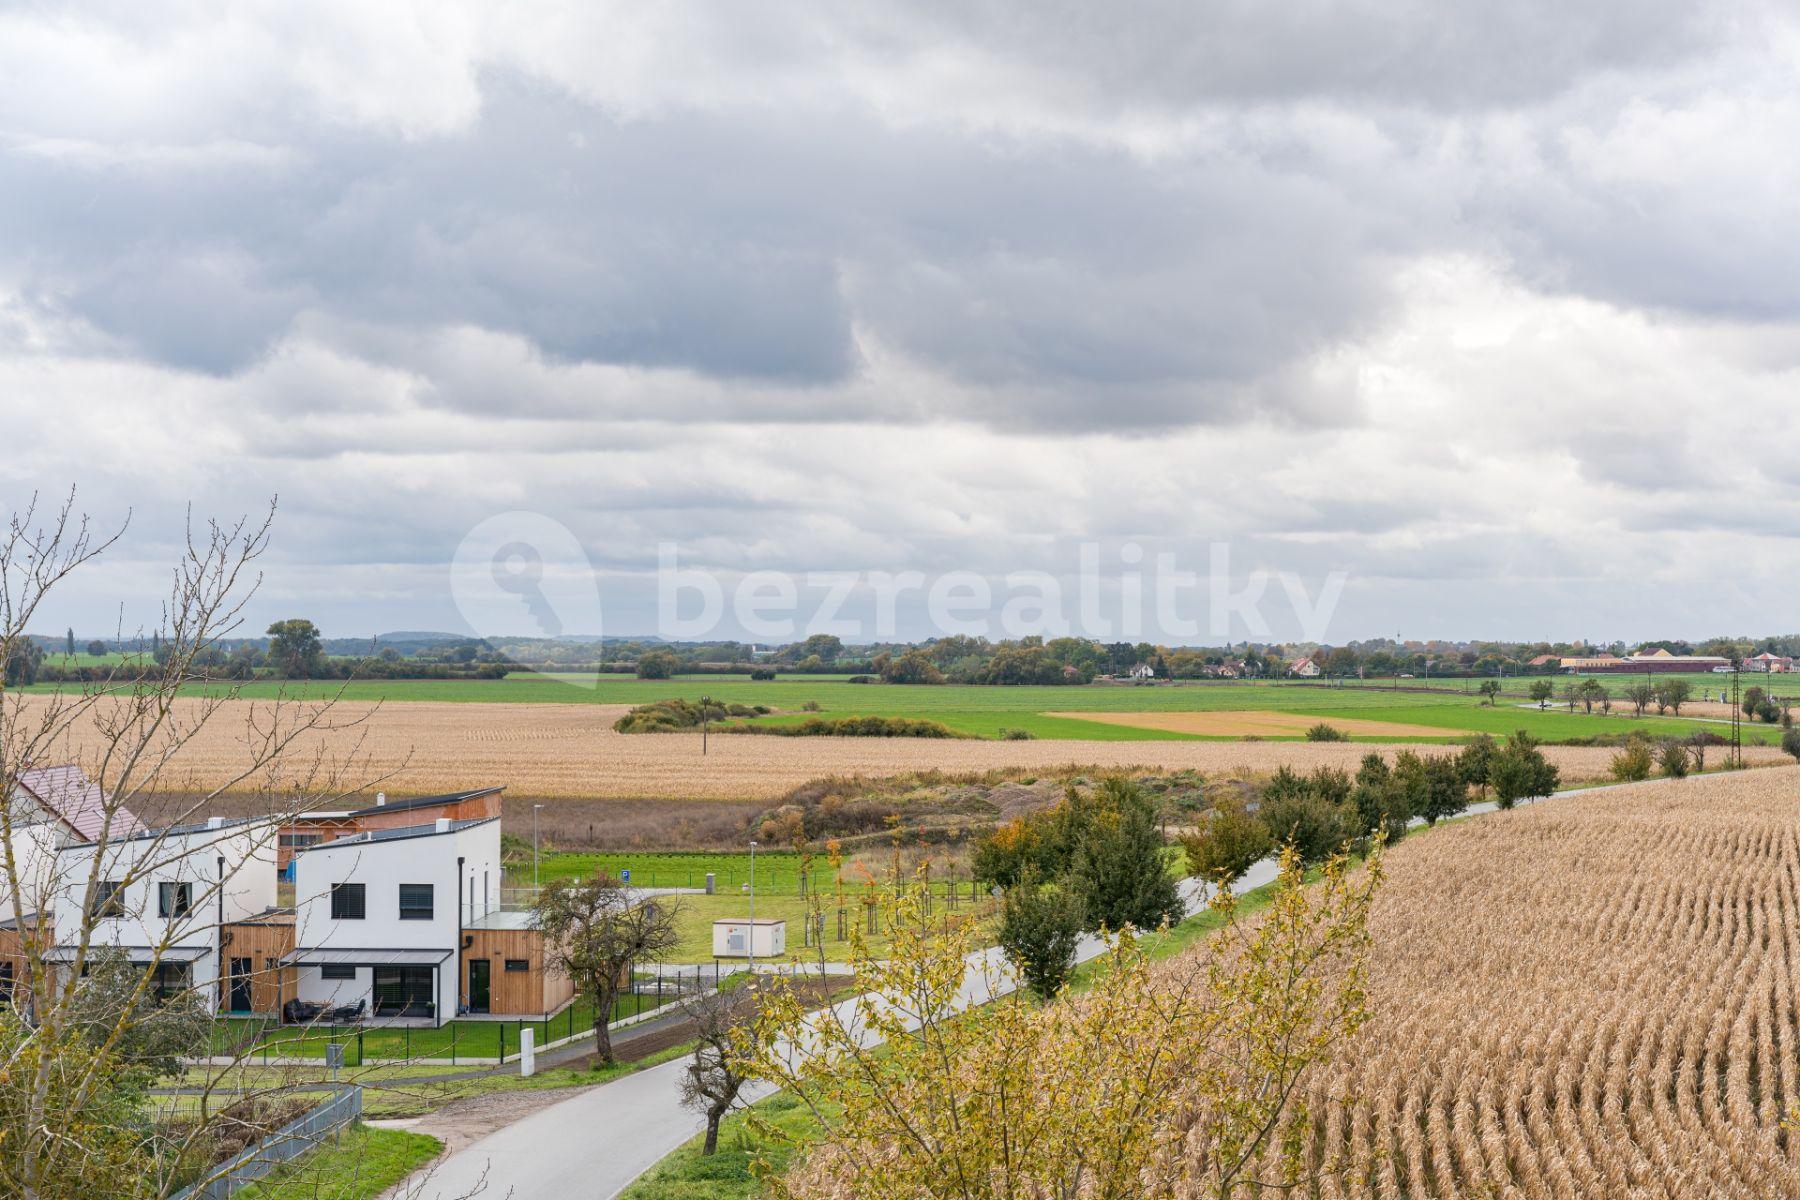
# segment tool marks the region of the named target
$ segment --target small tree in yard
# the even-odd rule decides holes
[[[1247,812],[1242,802],[1224,802],[1215,807],[1196,831],[1182,838],[1189,875],[1222,884],[1233,882],[1252,865],[1272,852],[1274,843],[1264,822]]]
[[[1530,698],[1537,703],[1540,710],[1544,709],[1554,694],[1555,686],[1553,682],[1547,679],[1540,679],[1532,682],[1529,687]]]
[[[1478,687],[1478,691],[1484,698],[1484,705],[1494,706],[1502,689],[1502,684],[1497,680],[1489,679],[1483,681]]]
[[[676,926],[679,905],[657,897],[642,898],[623,882],[601,871],[589,879],[562,879],[545,886],[535,907],[539,926],[543,933],[546,963],[564,972],[572,980],[579,995],[592,1004],[597,1066],[615,1063],[609,1030],[613,1011],[635,965],[656,962],[679,942]]]
[[[1681,706],[1691,698],[1692,688],[1686,680],[1670,679],[1662,682],[1658,687],[1661,702],[1679,716]]]
[[[683,1005],[684,1013],[693,1023],[696,1040],[693,1056],[681,1081],[682,1104],[701,1113],[707,1122],[701,1154],[708,1157],[716,1153],[720,1123],[736,1102],[748,1078],[745,1065],[754,1053],[752,1042],[760,987],[754,976],[745,985],[734,990],[707,992]]]
[[[1080,898],[1057,886],[1043,887],[1028,879],[1005,892],[997,940],[1029,989],[1041,999],[1048,1001],[1060,992],[1071,972],[1084,923],[1084,910]]]
[[[1654,688],[1648,682],[1639,682],[1632,685],[1627,689],[1626,696],[1633,705],[1635,716],[1640,718],[1644,716],[1646,708],[1654,701],[1656,693]]]

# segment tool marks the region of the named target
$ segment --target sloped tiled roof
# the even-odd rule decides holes
[[[106,821],[105,800],[100,788],[86,777],[79,766],[71,764],[27,769],[18,776],[18,785],[49,814],[60,821],[72,833],[89,841],[97,840],[102,834]],[[109,837],[125,837],[140,831],[145,827],[134,814],[122,806],[114,810]]]

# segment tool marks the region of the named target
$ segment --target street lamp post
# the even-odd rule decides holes
[[[533,832],[534,888],[541,888],[540,868],[539,833],[539,812],[543,806],[542,804],[533,804]]]
[[[749,844],[750,851],[749,874],[750,897],[749,912],[750,927],[747,940],[749,970],[753,980],[755,967],[755,955],[754,950],[756,933],[755,914],[755,880],[754,871],[757,842],[752,839]]]

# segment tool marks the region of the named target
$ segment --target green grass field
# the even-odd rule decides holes
[[[718,891],[735,890],[749,881],[749,856],[745,853],[617,853],[545,852],[541,858],[539,876],[543,883],[565,878],[585,878],[602,869],[616,876],[629,869],[632,884],[643,887],[703,887],[707,873],[715,874]],[[759,851],[755,859],[757,893],[798,895],[802,856],[787,851]],[[529,858],[509,863],[509,885],[526,886],[533,882]],[[815,862],[815,876],[824,877],[829,867],[821,860]]]
[[[710,697],[724,703],[763,704],[779,711],[774,721],[805,719],[801,706],[814,701],[825,716],[868,715],[910,717],[936,721],[961,732],[992,738],[1011,728],[1024,730],[1039,738],[1094,740],[1230,740],[1234,738],[1143,729],[1048,715],[1053,712],[1165,712],[1250,710],[1288,713],[1329,722],[1334,718],[1380,720],[1441,729],[1444,741],[1484,732],[1502,736],[1521,729],[1550,742],[1637,730],[1656,736],[1682,736],[1697,726],[1688,718],[1611,716],[1519,707],[1528,681],[1507,680],[1508,695],[1496,706],[1484,706],[1472,680],[1412,680],[1403,691],[1382,683],[1205,682],[1160,686],[1041,687],[860,685],[832,676],[793,676],[755,683],[743,677],[686,676],[664,681],[643,681],[624,676],[580,677],[519,673],[494,681],[361,681],[342,685],[345,699],[469,703],[643,704],[657,699]],[[246,698],[335,695],[333,685],[256,682],[241,687]],[[1753,742],[1774,742],[1780,731],[1747,724],[1744,737]],[[1695,695],[1727,685],[1715,676],[1694,676]],[[1418,741],[1418,736],[1356,736],[1357,741]],[[1635,680],[1612,677],[1601,680],[1618,691]]]

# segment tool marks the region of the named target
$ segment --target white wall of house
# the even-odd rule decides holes
[[[94,921],[90,944],[128,949],[205,950],[192,966],[191,983],[217,1004],[219,926],[263,912],[276,905],[275,830],[269,823],[229,823],[216,819],[205,827],[182,832],[62,846],[58,852],[48,898],[58,946],[73,945],[80,939],[84,910],[91,901],[89,882],[119,885],[115,914]],[[165,913],[165,894],[171,905]]]
[[[435,1001],[439,1020],[454,1016],[460,1006],[460,929],[498,907],[501,883],[500,824],[495,818],[459,830],[446,820],[425,833],[371,840],[358,836],[304,849],[295,855],[296,947],[303,949],[449,951],[437,973]],[[373,1013],[373,967],[356,965],[352,980],[327,979],[321,966],[303,965],[296,972],[296,989],[301,1000],[332,1005],[352,1005],[363,1001]],[[358,920],[333,917],[332,894],[337,885],[361,885],[364,915]],[[402,884],[431,886],[431,916],[423,918],[401,915]]]
[[[7,873],[0,858],[0,920],[11,919],[17,913],[29,916],[44,910],[50,898],[57,875],[58,844],[63,838],[62,826],[50,821],[27,823],[16,816],[10,839],[14,863],[14,874]],[[15,876],[18,882],[17,895],[21,903],[15,908],[15,890],[12,884]]]

